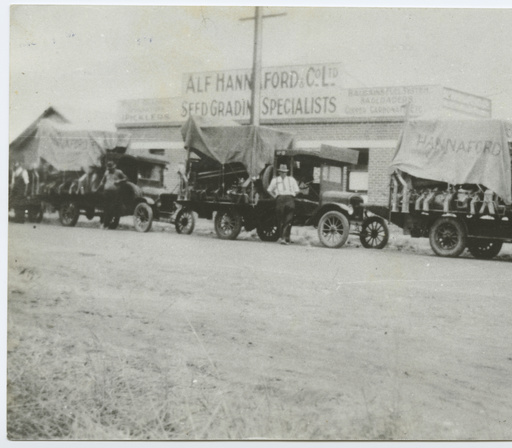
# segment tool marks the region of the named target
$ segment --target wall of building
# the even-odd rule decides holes
[[[388,169],[395,152],[395,148],[371,148],[370,150],[368,172],[368,203],[374,205],[387,205],[389,200],[389,195],[390,175]]]
[[[304,141],[311,140],[342,140],[340,141],[353,140],[357,141],[366,140],[397,140],[403,125],[403,121],[393,121],[376,121],[354,122],[322,123],[266,124],[266,125],[276,129],[291,132],[296,135],[296,139]]]

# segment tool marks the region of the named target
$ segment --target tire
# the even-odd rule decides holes
[[[28,221],[32,223],[41,223],[43,218],[43,208],[44,207],[41,206],[37,207],[32,207],[28,209]]]
[[[59,209],[59,218],[62,225],[68,227],[74,227],[78,221],[80,212],[78,205],[73,201],[64,201],[61,205]]]
[[[24,208],[16,207],[14,209],[14,222],[19,223],[24,223],[25,221],[25,210]]]
[[[438,255],[444,257],[458,257],[464,250],[466,246],[467,234],[465,227],[459,220],[451,217],[441,217],[435,221],[430,229],[429,236],[430,244],[433,251]]]
[[[178,213],[175,220],[175,227],[177,234],[183,234],[188,235],[192,233],[195,227],[195,217],[193,212],[188,209],[182,208]]]
[[[318,226],[318,234],[320,241],[325,247],[332,248],[339,248],[343,246],[348,239],[350,228],[350,223],[343,213],[336,211],[328,211],[320,218]]]
[[[363,221],[360,236],[360,240],[363,247],[373,249],[382,249],[386,246],[389,239],[389,229],[387,223],[382,218],[376,217],[371,217]]]
[[[258,225],[257,230],[258,237],[263,241],[268,242],[276,242],[279,238],[279,230],[277,222],[274,218],[270,218],[263,222]]]
[[[223,211],[219,211],[216,213],[214,225],[217,236],[221,239],[233,240],[236,239],[240,232],[242,227],[242,218],[239,213],[234,210],[225,210]]]
[[[144,202],[139,202],[136,206],[133,213],[134,226],[137,231],[143,233],[147,232],[151,229],[153,220],[153,210],[148,204]]]
[[[502,247],[503,243],[502,241],[491,240],[485,239],[468,239],[467,246],[468,250],[475,258],[480,259],[491,259],[498,255]]]
[[[85,216],[86,216],[88,220],[92,220],[95,216],[95,209],[94,207],[90,207],[85,210]]]

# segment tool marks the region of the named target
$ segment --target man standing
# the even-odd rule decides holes
[[[22,224],[25,220],[25,201],[28,195],[29,177],[27,170],[22,167],[20,163],[17,160],[14,164],[10,188],[10,197],[11,205],[15,212],[14,221]]]
[[[276,198],[276,213],[278,225],[279,237],[279,243],[284,244],[290,244],[290,236],[295,207],[294,198],[300,190],[296,181],[293,177],[287,175],[288,169],[285,164],[281,164],[278,170],[279,176],[273,178],[267,190],[272,197]]]
[[[120,170],[116,168],[116,164],[112,161],[107,162],[107,163],[107,169],[102,179],[98,189],[103,185],[104,203],[103,228],[108,229],[113,219],[119,215],[118,209],[120,198],[119,192],[121,183],[126,182],[128,177]]]

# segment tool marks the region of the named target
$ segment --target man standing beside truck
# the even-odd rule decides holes
[[[279,176],[273,178],[267,190],[272,197],[276,198],[276,215],[278,224],[279,238],[278,243],[287,245],[291,243],[290,236],[292,223],[294,215],[295,205],[294,198],[299,191],[299,187],[295,179],[287,174],[289,170],[285,164],[281,164],[278,170]]]
[[[119,195],[121,182],[122,183],[127,181],[127,176],[120,170],[116,168],[116,163],[110,160],[107,164],[107,169],[101,182],[98,188],[99,190],[103,185],[104,203],[103,228],[108,229],[113,219],[119,215],[118,207],[120,199]]]

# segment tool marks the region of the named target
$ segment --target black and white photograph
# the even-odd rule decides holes
[[[235,3],[181,2],[89,4],[56,2],[13,3],[5,6],[5,85],[9,90],[4,121],[10,150],[4,152],[5,335],[5,441],[156,442],[390,442],[512,442],[512,31],[512,8],[492,3],[406,6],[327,2]]]

